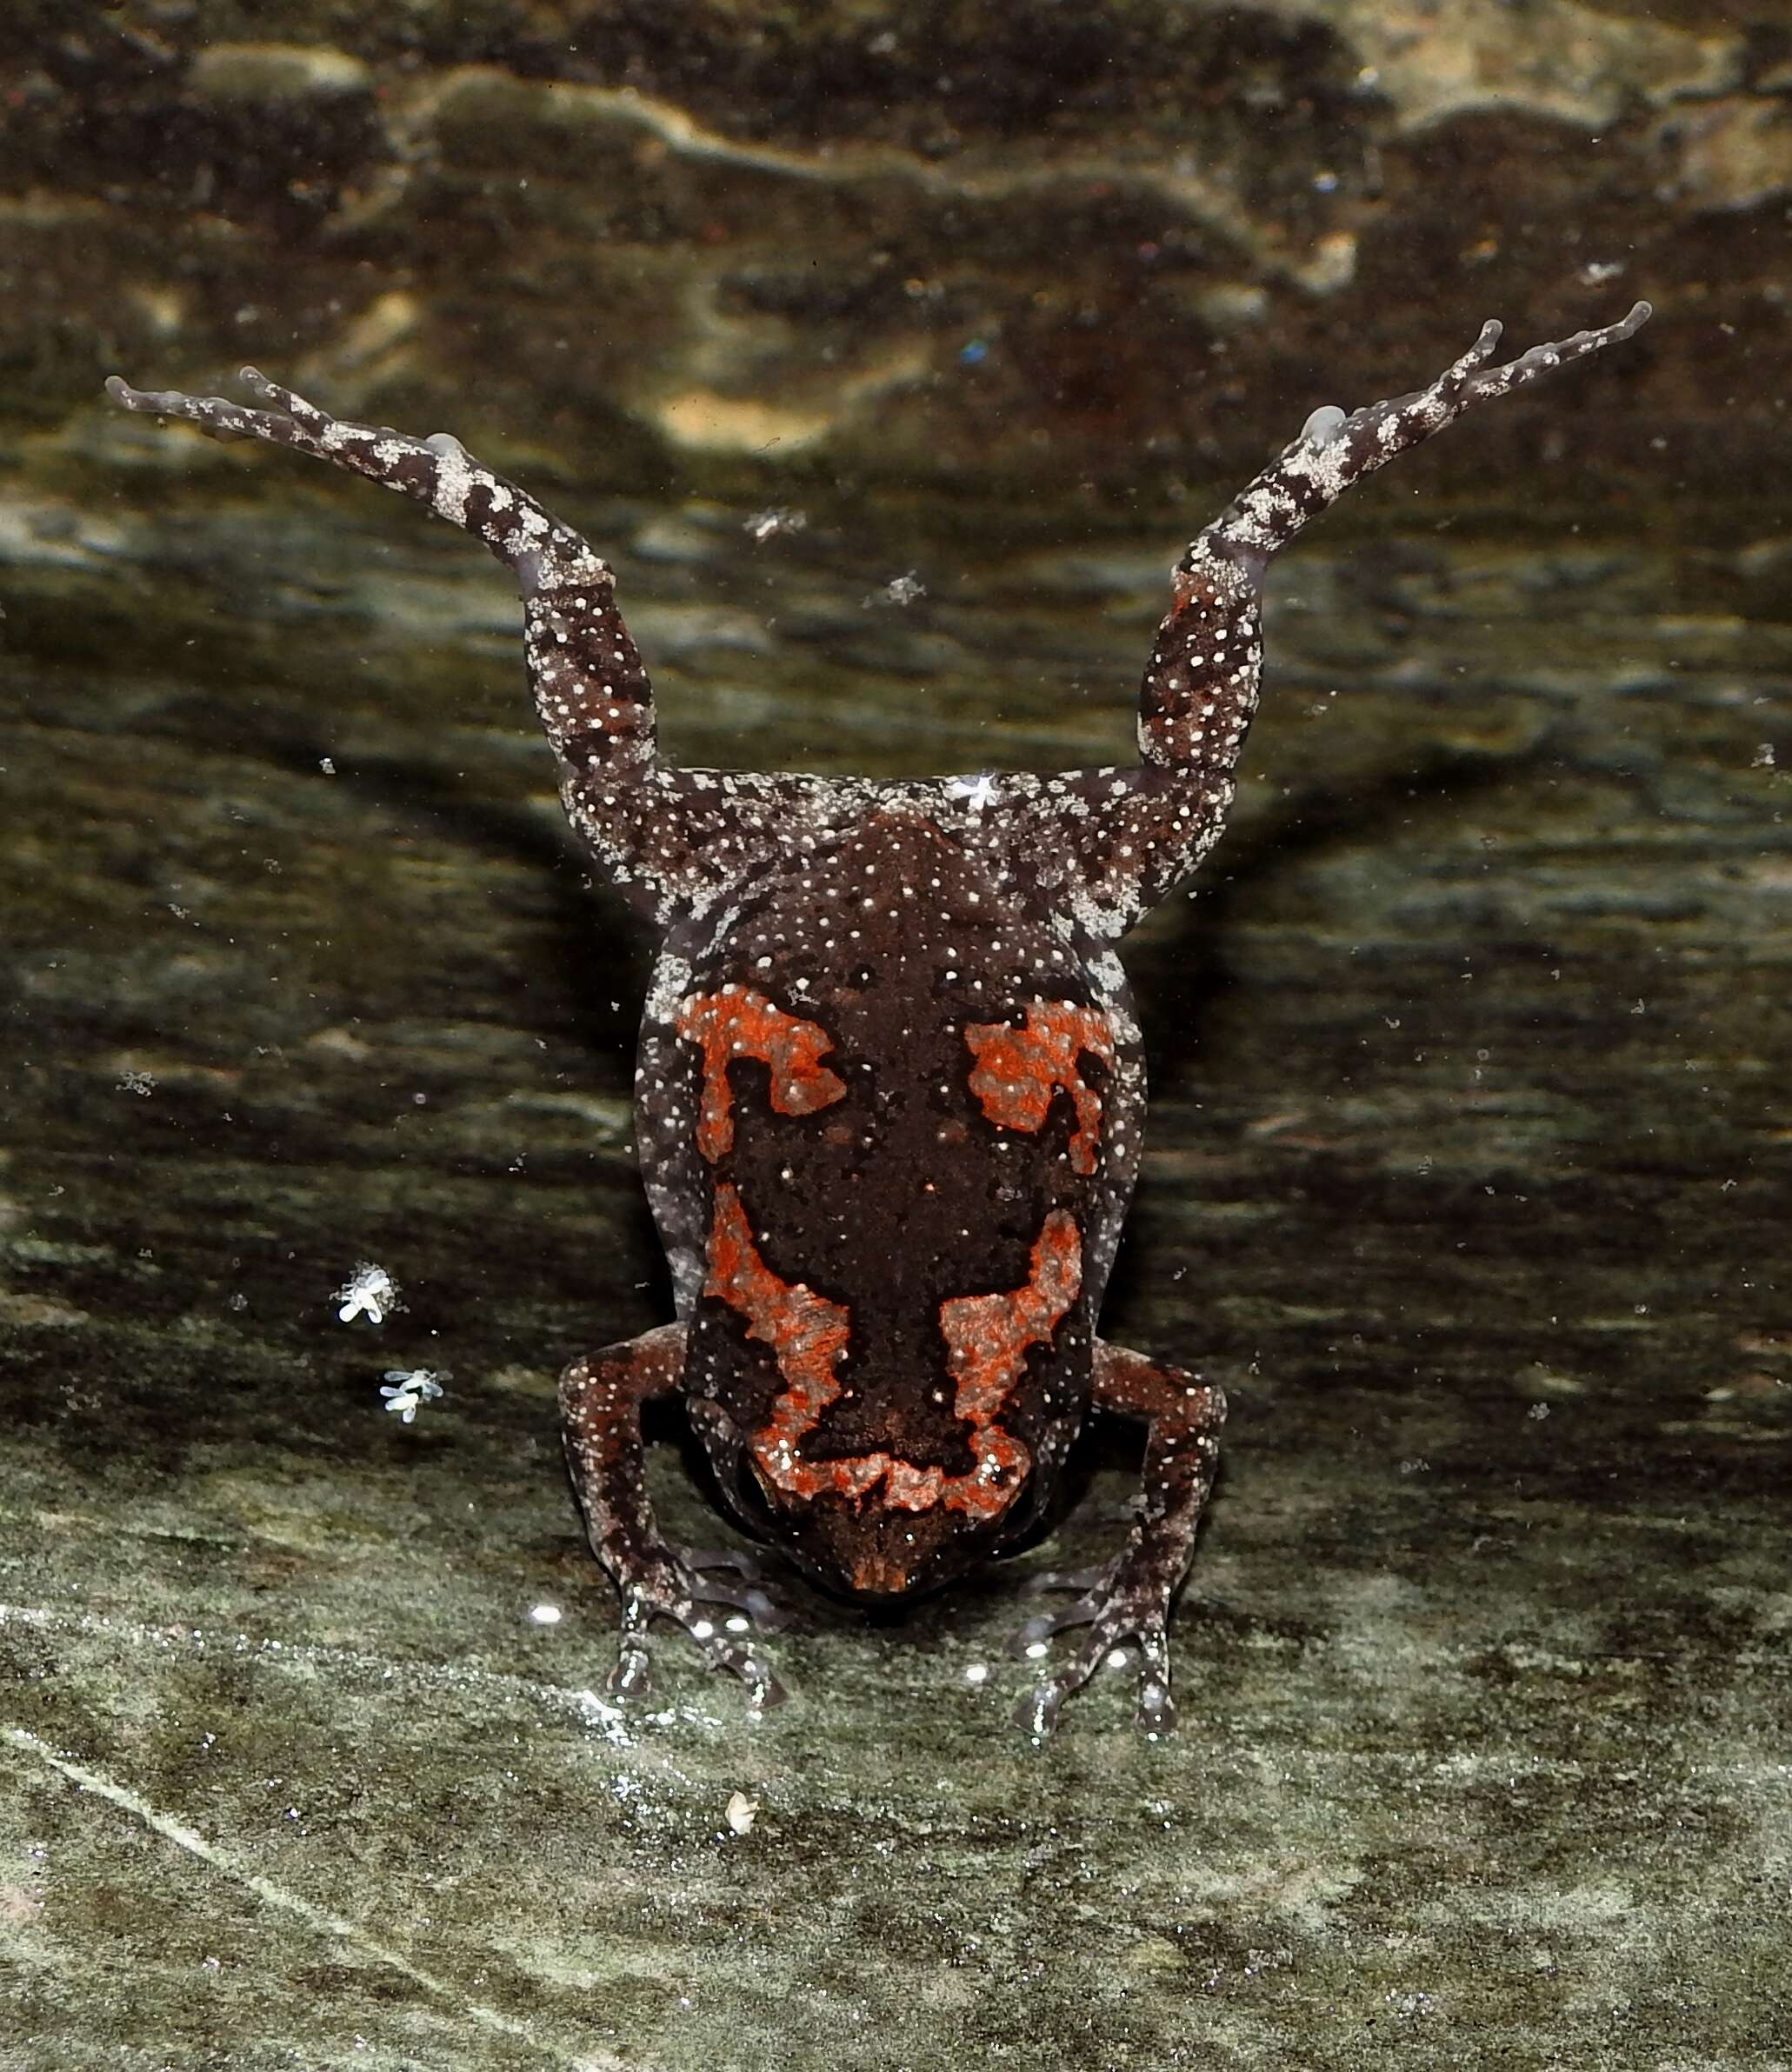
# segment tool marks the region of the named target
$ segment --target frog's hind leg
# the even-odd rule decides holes
[[[1530,349],[1502,364],[1491,363],[1502,326],[1489,322],[1468,350],[1423,389],[1347,412],[1333,405],[1313,412],[1298,435],[1188,547],[1172,575],[1172,607],[1159,625],[1142,679],[1137,729],[1141,768],[1067,774],[1046,792],[1047,809],[1060,814],[1054,834],[1076,854],[1084,910],[1096,934],[1116,939],[1190,874],[1219,837],[1234,795],[1236,768],[1258,700],[1262,667],[1262,608],[1265,575],[1271,558],[1356,483],[1448,425],[1476,403],[1499,397],[1633,336],[1651,313],[1641,302],[1617,323]]]
[[[1449,425],[1475,404],[1500,396],[1633,336],[1652,312],[1640,302],[1618,323],[1536,347],[1500,365],[1489,363],[1503,330],[1497,321],[1487,322],[1470,347],[1423,389],[1350,411],[1331,405],[1312,412],[1297,437],[1190,543],[1172,576],[1173,610],[1161,624],[1142,688],[1138,741],[1146,764],[1185,772],[1209,772],[1216,785],[1229,781],[1256,704],[1261,660],[1261,589],[1267,562],[1356,483]]]
[[[569,1469],[593,1552],[616,1585],[623,1602],[618,1659],[609,1686],[616,1695],[634,1695],[650,1687],[647,1629],[656,1616],[675,1621],[691,1636],[710,1666],[740,1677],[758,1710],[777,1704],[786,1695],[768,1665],[751,1649],[735,1644],[722,1628],[724,1610],[741,1611],[769,1623],[769,1603],[747,1579],[732,1585],[712,1580],[703,1572],[709,1568],[742,1567],[733,1556],[679,1556],[663,1539],[646,1490],[641,1406],[675,1393],[683,1368],[686,1330],[676,1323],[609,1347],[571,1363],[561,1376],[559,1394]]]
[[[238,376],[258,408],[223,397],[137,390],[115,375],[105,384],[113,402],[136,413],[178,418],[219,439],[250,437],[305,452],[410,497],[478,540],[515,574],[523,602],[525,655],[536,712],[562,763],[562,784],[576,828],[621,885],[653,908],[685,844],[677,807],[669,803],[654,751],[655,718],[650,680],[615,603],[613,572],[591,546],[523,490],[477,462],[448,433],[421,437],[343,420],[248,367]]]
[[[1070,1587],[1083,1592],[1072,1604],[1029,1621],[1016,1639],[1016,1651],[1036,1660],[1051,1636],[1073,1627],[1086,1628],[1065,1668],[1029,1691],[1017,1709],[1016,1721],[1036,1737],[1050,1732],[1063,1699],[1086,1682],[1116,1648],[1132,1642],[1143,1658],[1137,1717],[1153,1736],[1167,1732],[1175,1724],[1166,1627],[1170,1602],[1191,1561],[1200,1517],[1213,1483],[1226,1404],[1222,1390],[1191,1375],[1100,1340],[1095,1349],[1095,1402],[1098,1408],[1144,1419],[1149,1425],[1140,1512],[1118,1554],[1097,1575],[1039,1578],[1042,1587]]]

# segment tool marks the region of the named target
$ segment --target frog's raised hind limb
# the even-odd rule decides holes
[[[1080,862],[1084,909],[1100,934],[1119,937],[1186,879],[1217,841],[1235,793],[1235,773],[1261,692],[1262,590],[1269,560],[1356,483],[1471,409],[1632,336],[1650,316],[1650,304],[1641,301],[1620,322],[1533,348],[1503,365],[1489,364],[1502,326],[1488,322],[1471,347],[1423,390],[1346,412],[1334,406],[1313,411],[1298,436],[1189,544],[1173,572],[1171,609],[1160,623],[1142,681],[1137,730],[1141,768],[1069,774],[1062,782],[1073,807],[1061,829]]]
[[[1061,828],[1083,868],[1083,910],[1105,932],[1120,935],[1193,870],[1219,836],[1234,791],[1234,774],[1260,693],[1262,585],[1269,558],[1356,482],[1451,423],[1472,404],[1498,396],[1633,335],[1652,313],[1641,301],[1618,323],[1532,349],[1502,366],[1489,365],[1502,327],[1488,322],[1471,347],[1423,390],[1346,413],[1334,407],[1314,411],[1298,436],[1189,545],[1172,575],[1172,609],[1161,623],[1142,682],[1139,723],[1140,770],[1078,773],[1061,781],[1075,807]],[[1143,1516],[1116,1557],[1069,1609],[1029,1621],[1017,1637],[1020,1651],[1036,1659],[1047,1638],[1070,1624],[1087,1627],[1066,1665],[1023,1699],[1018,1717],[1036,1736],[1049,1731],[1064,1698],[1089,1678],[1117,1642],[1135,1642],[1143,1657],[1139,1717],[1149,1730],[1165,1731],[1173,1718],[1165,1626],[1170,1601],[1192,1558],[1198,1522],[1213,1476],[1225,1401],[1218,1390],[1116,1346],[1097,1346],[1096,1403],[1146,1419],[1149,1432]]]
[[[654,756],[654,701],[649,676],[615,603],[613,573],[587,542],[519,487],[481,464],[450,434],[423,438],[340,419],[246,366],[237,377],[262,407],[250,408],[225,397],[137,390],[115,375],[105,384],[112,401],[136,413],[182,419],[221,441],[244,436],[296,449],[405,495],[480,541],[515,574],[523,603],[525,656],[536,710],[563,768],[563,789],[576,825],[620,885],[658,909],[682,801]]]
[[[1173,770],[1235,763],[1256,702],[1260,653],[1258,609],[1266,561],[1357,482],[1456,420],[1465,410],[1631,336],[1652,313],[1641,301],[1618,323],[1536,347],[1499,367],[1488,364],[1503,327],[1488,321],[1471,346],[1426,388],[1348,413],[1333,406],[1313,411],[1299,436],[1191,543],[1173,573],[1173,610],[1162,623],[1142,683],[1138,736],[1143,761]]]

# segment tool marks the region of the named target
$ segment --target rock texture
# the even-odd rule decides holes
[[[326,386],[342,407],[445,423],[552,453],[576,476],[636,482],[720,463],[878,481],[1097,483],[1112,496],[1254,463],[1251,399],[1357,402],[1490,312],[1543,335],[1650,296],[1662,310],[1640,361],[1593,376],[1571,495],[1654,481],[1770,496],[1778,483],[1735,399],[1788,363],[1782,247],[1792,192],[1792,33],[1778,0],[1711,9],[1582,0],[1284,0],[1250,9],[1192,0],[821,6],[415,4],[369,16],[325,4],[284,7],[275,42],[258,11],[209,0],[129,10],[24,9],[0,35],[12,83],[0,150],[0,286],[8,307],[1,426],[56,428],[121,363],[190,386],[249,357]],[[1547,457],[1544,405],[1529,406],[1498,468],[1534,482]]]
[[[1792,630],[1778,291],[1792,49],[1777,5],[1288,5],[1050,7],[394,8],[248,7],[12,8],[1,27],[0,914],[0,2065],[5,2072],[412,2069],[1349,2072],[1368,2062],[1762,2072],[1788,2058],[1784,1909],[1792,1859],[1792,1317],[1786,1296]],[[636,948],[566,843],[517,679],[514,604],[474,549],[371,490],[100,412],[99,376],[201,381],[250,357],[418,430],[445,423],[546,489],[607,548],[685,760],[887,771],[1067,765],[1126,752],[1132,692],[1176,546],[1314,404],[1420,378],[1492,310],[1528,338],[1642,293],[1663,306],[1628,353],[1469,422],[1357,493],[1279,574],[1268,628],[1273,672],[1235,826],[1201,885],[1134,947],[1156,1085],[1145,1183],[1109,1312],[1116,1336],[1208,1369],[1234,1399],[1222,1483],[1176,1630],[1182,1731],[1142,1746],[1122,1677],[1081,1697],[1043,1751],[1014,1736],[1016,1574],[876,1628],[788,1587],[790,1706],[760,1723],[669,1647],[655,1704],[623,1716],[601,1697],[613,1599],[577,1541],[552,1417],[556,1365],[667,1314],[628,1143]],[[1128,1441],[1103,1436],[1078,1511],[1029,1568],[1096,1561],[1123,1527]],[[344,1324],[332,1295],[363,1260],[395,1276],[405,1307]],[[676,1536],[721,1534],[670,1447],[655,1464]],[[381,1407],[388,1372],[432,1369],[446,1389],[407,1426]]]

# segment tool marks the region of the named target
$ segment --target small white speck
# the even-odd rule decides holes
[[[396,1369],[386,1370],[380,1393],[386,1400],[383,1407],[407,1424],[413,1422],[417,1410],[423,1403],[440,1399],[444,1393],[442,1382],[448,1378],[446,1370]]]
[[[756,542],[763,542],[777,535],[801,532],[807,525],[807,516],[802,510],[780,508],[769,508],[756,513],[744,521],[743,529]]]
[[[872,593],[863,600],[864,607],[881,606],[906,608],[927,594],[925,586],[917,580],[916,572],[912,570],[892,579],[879,590]]]
[[[358,1263],[352,1276],[330,1298],[338,1307],[338,1321],[348,1324],[364,1314],[375,1326],[383,1323],[386,1316],[404,1307],[396,1284],[384,1268],[370,1262]]]

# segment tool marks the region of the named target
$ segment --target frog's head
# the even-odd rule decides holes
[[[1052,1414],[1060,1402],[1080,1402],[1082,1392],[1051,1377],[1086,1360],[1088,1338],[1081,1310],[1082,1241],[1074,1218],[1063,1209],[1049,1211],[1033,1241],[1026,1281],[1003,1292],[952,1297],[936,1305],[936,1370],[912,1389],[869,1386],[884,1352],[876,1342],[854,1363],[851,1309],[775,1274],[759,1251],[736,1192],[725,1182],[717,1189],[705,1290],[726,1313],[700,1318],[689,1376],[692,1414],[728,1506],[748,1529],[781,1546],[823,1586],[856,1599],[894,1601],[936,1589],[1016,1542],[1036,1520],[1074,1422]]]
[[[948,1585],[987,1559],[996,1527],[989,1522],[952,1512],[938,1502],[923,1510],[895,1504],[880,1490],[856,1498],[831,1494],[810,1500],[790,1499],[755,1475],[758,1499],[749,1501],[788,1555],[815,1583],[830,1594],[871,1605],[896,1605]],[[1022,1500],[1018,1484],[1006,1509]]]

